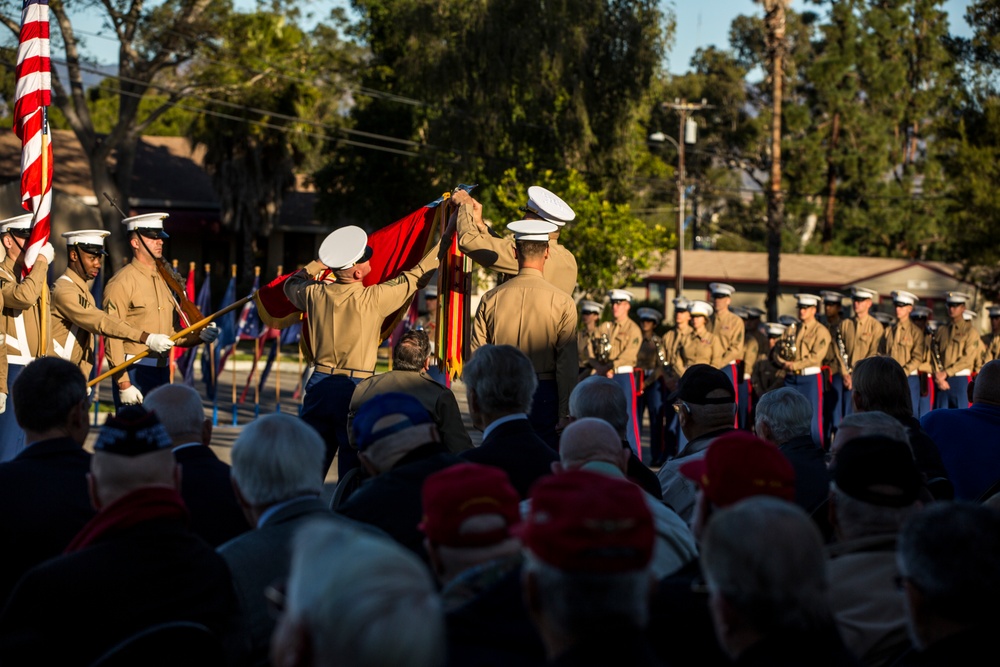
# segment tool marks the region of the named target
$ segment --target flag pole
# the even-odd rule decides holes
[[[281,336],[279,331],[279,336],[275,339],[276,351],[275,359],[277,364],[275,392],[276,402],[276,412],[281,413]],[[278,264],[277,271],[277,276],[280,277],[283,273],[283,266]]]
[[[215,319],[242,306],[253,298],[253,293],[216,312],[170,336],[170,340],[176,341],[193,332],[198,331],[208,325]],[[100,375],[89,382],[88,387],[93,386],[107,378],[124,370],[133,364],[148,356],[151,352],[147,349],[126,361]]]
[[[39,329],[40,340],[39,345],[39,356],[45,356],[47,352],[47,338],[49,326],[49,306],[48,282],[46,278],[43,282],[40,298]],[[41,169],[41,195],[43,199],[47,184],[48,168],[47,159],[48,147],[50,140],[47,117],[47,107],[43,106],[42,134]],[[37,221],[38,213],[36,209],[33,224]]]

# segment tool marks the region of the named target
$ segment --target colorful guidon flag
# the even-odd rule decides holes
[[[51,145],[47,117],[47,108],[51,103],[51,94],[49,13],[48,0],[24,0],[17,58],[13,130],[22,143],[21,177],[21,195],[23,208],[34,213],[31,234],[24,250],[24,269],[26,274],[30,270],[42,246],[48,242],[50,232],[53,170]]]

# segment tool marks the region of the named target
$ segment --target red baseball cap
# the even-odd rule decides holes
[[[629,481],[582,470],[572,470],[543,478],[531,489],[531,513],[518,529],[524,545],[543,561],[559,569],[570,572],[613,573],[637,570],[647,566],[652,556],[654,540],[653,520],[642,491]]]
[[[463,463],[451,466],[430,476],[425,480],[422,491],[423,519],[419,527],[434,544],[455,547],[484,547],[499,543],[511,536],[510,528],[520,522],[519,507],[520,497],[511,484],[506,473],[499,468],[472,463]],[[503,519],[503,524],[487,531],[463,530],[463,525],[469,519],[484,515],[497,515]]]
[[[766,495],[793,501],[795,494],[795,474],[792,464],[775,445],[744,431],[733,431],[716,438],[708,447],[704,457],[682,464],[679,469],[683,475],[697,482],[711,502],[718,507],[726,507],[751,496]]]

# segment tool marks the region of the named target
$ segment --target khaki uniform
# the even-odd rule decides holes
[[[979,335],[971,323],[964,320],[958,323],[952,322],[938,328],[933,339],[940,354],[944,368],[938,368],[936,361],[932,361],[935,367],[934,371],[943,371],[950,377],[954,376],[963,371],[971,372],[974,368],[976,359],[980,352],[981,341]]]
[[[54,352],[59,356],[79,366],[85,376],[89,376],[94,362],[93,335],[103,335],[139,343],[144,332],[130,325],[98,308],[84,279],[68,268],[53,285],[51,298],[52,304],[52,331]]]
[[[986,352],[984,356],[984,364],[990,361],[1000,359],[1000,334],[989,334],[983,338],[983,343],[986,348]]]
[[[686,368],[696,364],[708,364],[717,368],[728,365],[723,360],[724,349],[719,337],[712,333],[707,331],[702,335],[693,330],[679,346],[679,353]]]
[[[719,341],[722,348],[722,354],[721,359],[717,367],[721,367],[744,358],[745,325],[742,318],[728,310],[724,312],[716,311],[708,328]]]
[[[40,334],[42,317],[46,318],[46,330],[51,333],[51,322],[48,312],[41,312],[39,300],[46,285],[46,276],[48,264],[44,257],[38,257],[33,269],[25,279],[19,282],[15,274],[14,260],[8,255],[0,265],[0,294],[2,294],[3,332],[5,336],[5,348],[7,363],[25,366],[40,354]],[[7,364],[3,364],[1,393],[10,393],[7,384]],[[47,344],[47,352],[52,352],[51,338]]]
[[[103,306],[108,314],[136,330],[171,335],[175,333],[175,305],[172,293],[155,268],[134,259],[113,275],[106,285]],[[108,338],[106,347],[110,365],[116,366],[148,349],[136,339]],[[163,367],[169,364],[169,352],[158,354],[150,352],[147,358],[138,363]],[[123,371],[115,381],[128,378]]]
[[[793,370],[800,373],[805,368],[820,367],[831,343],[831,337],[827,327],[813,319],[806,323],[799,323],[795,331],[796,357],[792,362]],[[786,340],[790,337],[789,332],[786,331],[781,340]]]
[[[459,207],[457,217],[456,230],[460,250],[482,266],[509,275],[515,275],[519,272],[513,239],[495,237],[486,232],[480,230],[474,221],[471,203]],[[549,258],[546,260],[542,274],[544,279],[567,294],[572,295],[576,288],[578,268],[576,260],[572,253],[553,239],[549,240]]]
[[[836,341],[838,332],[843,321],[839,316],[830,320],[825,324],[831,336],[831,343],[825,356],[822,365],[827,366],[833,374],[839,373],[840,365],[837,360],[840,355]]]
[[[777,388],[784,386],[785,370],[777,368],[768,356],[763,356],[755,362],[751,373],[751,377],[750,381],[752,386],[754,396],[759,397],[771,390]]]
[[[596,357],[594,353],[591,337],[598,334],[597,330],[590,332],[584,329],[577,332],[578,365],[579,371],[578,380],[593,374],[593,366],[591,362],[596,361]]]
[[[744,374],[748,377],[752,374],[752,370],[758,360],[762,358],[766,359],[769,346],[766,334],[762,333],[758,327],[752,331],[745,331],[745,339],[743,356],[744,362]]]
[[[849,375],[858,361],[876,355],[881,341],[885,334],[885,329],[880,322],[870,315],[865,315],[863,319],[850,319],[842,321],[840,325],[840,332],[848,356],[849,368],[844,366],[844,361],[839,352],[835,355],[836,367],[842,375]]]
[[[335,369],[373,374],[376,364],[382,323],[384,319],[401,307],[420,286],[420,278],[438,268],[438,247],[434,246],[413,269],[403,272],[392,280],[366,287],[361,282],[345,284],[314,281],[311,276],[324,268],[320,262],[314,261],[288,279],[284,287],[285,295],[295,307],[307,313],[308,331],[316,368],[327,373]]]
[[[637,367],[644,371],[644,385],[643,389],[647,390],[656,384],[657,380],[663,375],[663,365],[659,356],[659,351],[662,345],[662,341],[660,337],[654,334],[648,338],[643,338],[640,347],[637,358]]]
[[[930,374],[933,373],[934,367],[934,363],[932,360],[932,345],[933,335],[926,329],[922,332],[924,344],[924,354],[923,359],[918,369],[921,372]]]
[[[880,345],[879,353],[889,355],[902,366],[905,374],[910,375],[920,370],[925,357],[925,334],[907,317],[886,329]]]
[[[518,275],[488,292],[482,297],[475,317],[470,345],[473,351],[486,344],[511,345],[518,348],[528,357],[540,379],[556,379],[560,419],[569,415],[569,396],[576,383],[578,372],[578,346],[573,345],[576,338],[577,318],[576,304],[568,294],[546,281],[540,270],[522,267]]]
[[[662,346],[664,357],[667,365],[665,369],[665,373],[679,379],[683,374],[686,369],[686,365],[680,351],[689,335],[694,331],[690,325],[678,326],[667,332],[662,340]]]
[[[438,428],[443,443],[451,451],[456,453],[473,447],[473,443],[464,426],[456,398],[450,389],[442,386],[423,371],[393,370],[364,380],[356,386],[350,405],[350,414],[354,414],[361,405],[376,396],[387,393],[400,392],[417,398],[432,416]]]
[[[599,333],[607,334],[611,343],[610,363],[614,372],[625,372],[616,369],[627,367],[636,367],[638,360],[638,354],[642,339],[642,333],[638,324],[626,317],[624,322],[620,324],[614,321],[605,322],[599,326]]]

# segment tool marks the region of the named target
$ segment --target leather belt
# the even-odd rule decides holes
[[[316,364],[315,371],[322,374],[344,376],[352,378],[368,378],[374,376],[374,371],[366,371],[353,369],[335,368],[329,366]]]

